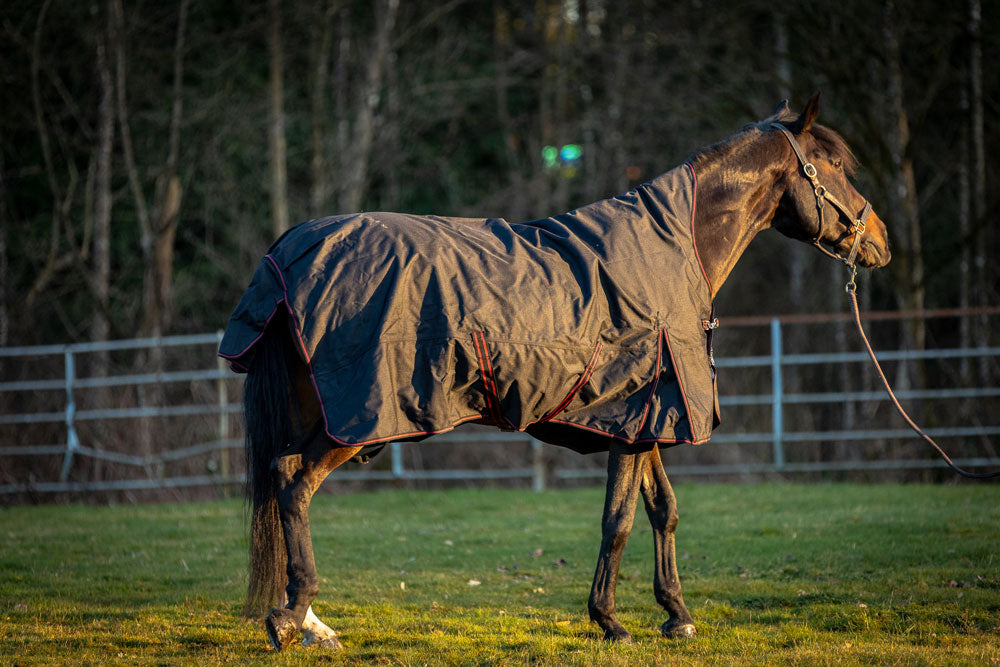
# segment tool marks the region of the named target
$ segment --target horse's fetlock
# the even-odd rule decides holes
[[[588,608],[589,618],[593,621],[600,623],[606,619],[615,615],[615,607],[614,603],[608,604],[607,600],[592,598],[588,602]]]
[[[293,586],[291,583],[288,588],[288,595],[289,599],[294,600],[297,607],[300,602],[304,600],[310,603],[318,596],[320,589],[318,579],[313,577],[299,576]]]

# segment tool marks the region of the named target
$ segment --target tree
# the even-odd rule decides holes
[[[361,88],[356,95],[356,103],[353,116],[354,128],[348,163],[341,173],[344,183],[339,206],[346,211],[356,211],[361,208],[367,180],[373,142],[376,116],[381,98],[385,68],[391,45],[391,39],[400,0],[375,0],[374,26],[370,47],[370,53]]]
[[[97,341],[108,340],[110,331],[110,301],[111,251],[110,246],[112,202],[111,186],[113,135],[115,117],[113,100],[114,92],[112,73],[108,53],[106,32],[102,31],[97,35],[96,52],[96,66],[99,94],[97,112],[97,141],[95,147],[96,181],[91,283],[96,301],[91,324],[91,339]],[[114,0],[108,0],[104,25],[112,26],[112,21],[107,20],[114,12]],[[104,364],[99,364],[99,373],[105,373]]]
[[[267,41],[269,69],[269,87],[268,92],[269,106],[268,125],[271,203],[272,211],[272,229],[275,236],[282,234],[289,226],[287,182],[287,145],[285,133],[284,94],[284,59],[282,37],[282,0],[268,0],[268,18]]]
[[[892,229],[896,230],[895,242],[899,251],[894,254],[895,261],[901,265],[899,272],[905,282],[899,303],[904,309],[919,310],[925,307],[925,292],[923,251],[919,212],[919,202],[912,153],[908,114],[906,109],[899,34],[899,19],[894,0],[886,0],[883,10],[883,24],[888,82],[889,145],[892,168],[892,186],[893,204],[888,215]],[[904,348],[918,350],[925,349],[925,330],[921,321],[912,321],[903,327],[901,344]],[[911,383],[910,364],[901,363],[895,383],[901,388],[908,388]]]

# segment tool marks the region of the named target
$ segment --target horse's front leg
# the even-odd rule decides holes
[[[693,621],[684,603],[676,564],[675,545],[675,531],[678,520],[675,496],[662,464],[658,448],[650,453],[647,473],[643,475],[641,489],[647,514],[653,530],[655,559],[654,594],[657,601],[669,614],[669,618],[661,627],[661,632],[666,638],[693,637],[696,631]]]
[[[632,452],[627,447],[613,444],[609,453],[607,488],[602,523],[602,539],[599,557],[588,605],[590,617],[605,631],[605,640],[631,642],[631,636],[617,620],[615,594],[621,556],[631,530],[639,490],[644,472],[648,467],[649,452]]]
[[[286,590],[287,602],[286,607],[272,610],[265,620],[268,636],[275,650],[280,650],[293,642],[306,619],[319,588],[310,532],[308,511],[312,496],[330,472],[356,454],[361,447],[332,447],[321,434],[297,453],[280,456],[275,462],[278,491],[278,506],[286,550],[288,583]],[[323,627],[323,646],[340,647],[334,632],[320,622]],[[318,619],[310,619],[308,639],[316,633]]]

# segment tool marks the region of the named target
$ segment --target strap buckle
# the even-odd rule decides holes
[[[710,320],[704,319],[701,320],[704,331],[710,331],[719,328],[720,324],[718,318],[715,318]]]

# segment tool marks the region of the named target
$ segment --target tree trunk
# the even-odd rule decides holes
[[[374,137],[375,117],[380,103],[385,66],[391,43],[391,37],[400,0],[375,1],[375,25],[367,68],[362,89],[357,96],[358,104],[355,112],[353,146],[351,152],[351,161],[343,175],[345,181],[341,204],[345,211],[358,211],[361,207],[368,176],[368,168]]]
[[[386,138],[384,143],[387,154],[384,163],[385,190],[380,198],[387,209],[398,210],[401,197],[401,184],[399,176],[399,156],[403,154],[403,147],[401,134],[402,108],[400,101],[400,85],[397,61],[397,55],[393,50],[387,54],[386,83],[386,110],[381,127]]]
[[[96,131],[97,140],[94,149],[94,164],[93,199],[94,205],[91,262],[89,281],[95,302],[90,327],[91,341],[107,341],[110,334],[110,251],[112,196],[111,186],[112,160],[115,113],[113,98],[114,92],[113,75],[108,55],[108,46],[114,42],[114,1],[109,0],[106,5],[107,14],[102,17],[95,6],[92,11],[99,24],[103,23],[107,28],[97,31],[96,64],[99,96],[98,101]],[[88,376],[98,378],[108,376],[109,356],[107,350],[90,355]],[[95,408],[105,408],[110,406],[110,393],[107,387],[96,387],[89,398]],[[88,446],[101,450],[104,430],[99,426]],[[99,463],[89,473],[96,480],[104,473]]]
[[[617,32],[611,34],[611,39],[618,42],[610,57],[612,62],[606,71],[611,80],[605,82],[608,90],[608,105],[606,115],[606,122],[609,129],[605,150],[610,156],[608,174],[608,189],[614,193],[624,192],[629,189],[630,182],[627,173],[628,160],[623,130],[625,101],[629,93],[627,89],[627,75],[632,64],[628,47],[635,27],[629,22],[617,26]]]
[[[310,198],[311,216],[317,217],[327,212],[329,194],[329,170],[326,158],[327,149],[328,77],[333,28],[333,21],[337,8],[333,0],[328,0],[324,7],[314,34],[312,51],[313,63],[313,78],[311,96],[311,143],[312,157],[311,161],[312,185]]]
[[[182,197],[182,190],[178,174],[180,143],[180,128],[183,116],[183,80],[184,50],[187,16],[190,0],[180,0],[176,35],[173,57],[173,77],[171,114],[168,135],[168,148],[163,172],[156,181],[153,224],[149,225],[149,237],[142,248],[145,262],[143,293],[143,314],[140,330],[145,336],[159,337],[169,330],[173,309],[172,268],[176,236]],[[150,361],[156,371],[162,371],[162,360],[157,356]]]
[[[503,135],[504,156],[507,169],[507,188],[510,194],[507,199],[504,213],[514,220],[526,219],[530,207],[525,198],[524,178],[518,157],[519,144],[513,118],[510,113],[508,93],[510,84],[509,59],[508,51],[512,43],[511,34],[512,26],[510,10],[497,6],[494,12],[494,61],[496,65],[496,73],[494,83],[494,95],[497,115]]]
[[[173,308],[172,267],[182,191],[178,175],[180,140],[180,127],[183,115],[183,67],[187,16],[190,0],[180,0],[173,58],[172,102],[167,141],[167,153],[163,170],[156,180],[152,212],[148,208],[141,175],[135,161],[127,103],[127,61],[124,13],[121,0],[111,0],[113,41],[116,56],[117,96],[117,109],[125,166],[133,197],[140,234],[140,247],[144,264],[139,331],[140,336],[159,338],[169,329]],[[137,353],[133,363],[136,368],[149,372],[163,372],[164,357],[162,348],[155,347],[146,352]],[[151,418],[141,418],[138,424],[136,435],[138,452],[147,455],[153,452],[154,430]],[[164,392],[159,384],[137,386],[136,391],[139,406],[161,406],[164,402]]]
[[[337,197],[335,204],[335,211],[346,212],[350,210],[343,204],[344,183],[350,170],[349,131],[348,102],[350,98],[348,80],[348,65],[352,46],[351,35],[350,11],[341,11],[338,26],[338,44],[333,76],[334,119],[336,124],[334,147],[334,156],[336,160],[336,183],[335,190]]]
[[[110,332],[110,246],[112,201],[111,182],[111,168],[114,122],[113,91],[112,74],[108,60],[106,32],[101,30],[97,38],[96,64],[98,79],[99,98],[97,112],[96,179],[92,267],[92,283],[94,295],[97,302],[92,315],[90,336],[93,341],[103,341],[108,339]],[[106,375],[107,353],[97,355],[96,366],[92,375]],[[107,6],[112,10],[110,1]]]
[[[987,222],[986,199],[986,171],[984,125],[983,77],[982,66],[981,1],[969,0],[969,13],[968,34],[970,46],[969,72],[971,153],[972,160],[971,179],[971,209],[973,225],[973,233],[970,239],[973,250],[974,273],[972,277],[976,295],[975,304],[980,306],[994,303],[996,297],[995,286],[990,279],[991,270],[988,264],[988,249],[993,247],[991,236],[992,226]],[[981,341],[989,340],[989,318],[981,315],[977,320],[976,328]],[[979,358],[980,382],[989,381],[989,364],[985,355]]]
[[[908,310],[922,310],[925,302],[924,270],[919,219],[919,205],[912,159],[909,150],[910,144],[909,121],[905,103],[899,39],[899,19],[894,0],[886,0],[884,7],[884,33],[887,60],[891,127],[889,132],[890,152],[893,170],[891,182],[891,199],[894,204],[890,213],[891,228],[898,230],[896,240],[900,252],[895,254],[903,273],[904,292],[900,300],[901,307]],[[925,333],[922,320],[917,319],[902,323],[901,348],[913,350],[923,350],[925,346]],[[900,389],[909,388],[912,383],[913,363],[900,362],[896,382]]]
[[[959,308],[968,308],[972,305],[971,298],[971,287],[975,279],[972,262],[972,249],[973,243],[971,203],[971,187],[969,161],[970,126],[968,79],[961,85],[960,100],[961,117],[959,123],[958,187],[959,205],[958,211],[959,237],[961,241],[959,267]],[[959,319],[959,346],[963,348],[971,347],[973,318],[966,316]],[[963,357],[960,361],[960,372],[963,382],[970,382],[971,363],[969,358]]]
[[[0,347],[7,346],[9,341],[8,298],[9,289],[8,284],[9,277],[7,244],[6,243],[6,232],[8,224],[6,197],[7,193],[3,153],[0,151]]]
[[[289,223],[287,192],[287,149],[284,122],[283,87],[282,0],[268,0],[268,20],[267,43],[269,59],[269,144],[270,182],[272,217],[272,229],[274,236],[278,236],[288,229]]]

